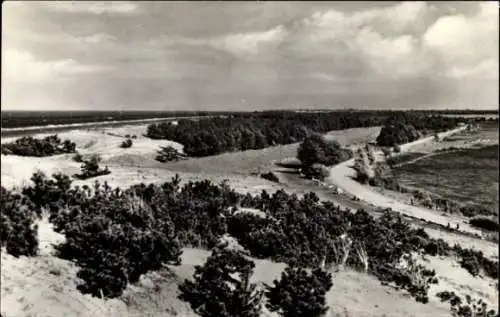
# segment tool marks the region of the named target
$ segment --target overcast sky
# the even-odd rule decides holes
[[[77,109],[100,110],[211,110],[222,109],[245,110],[276,108],[356,108],[365,107],[390,108],[498,108],[499,65],[499,10],[497,2],[215,2],[16,2],[2,2],[2,110],[54,110]]]

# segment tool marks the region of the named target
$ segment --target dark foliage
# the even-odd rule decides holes
[[[383,126],[377,139],[377,144],[380,146],[394,146],[394,150],[396,153],[400,152],[395,145],[408,143],[417,140],[421,136],[418,132],[412,125],[396,122],[389,125]]]
[[[496,279],[498,278],[498,262],[493,261],[485,257],[481,251],[477,251],[472,249],[464,249],[457,245],[454,245],[454,250],[460,258],[459,262],[461,266],[468,271],[471,275],[476,276],[482,273],[491,278]]]
[[[269,173],[262,173],[261,176],[263,178],[270,181],[278,183],[280,182],[278,177],[272,172],[267,172]]]
[[[329,176],[329,169],[325,166],[322,164],[316,163],[309,166],[306,166],[301,169],[302,174],[303,174],[306,179],[314,179],[322,181],[327,177]]]
[[[53,174],[51,179],[47,178],[43,172],[37,171],[30,179],[34,186],[27,186],[22,189],[22,194],[26,196],[34,205],[38,217],[41,217],[42,208],[47,208],[52,211],[57,211],[62,203],[69,200],[71,195],[71,188],[72,180],[67,175],[60,173]]]
[[[466,217],[472,217],[481,215],[490,216],[498,216],[497,210],[493,210],[484,206],[475,204],[467,204],[469,205],[461,206],[460,209],[460,213]]]
[[[450,310],[453,317],[499,317],[496,311],[492,309],[488,309],[487,305],[488,304],[481,299],[473,299],[468,293],[465,297],[465,301],[459,296],[455,294],[455,292],[443,291],[436,294],[437,297],[440,298],[441,302],[450,302]]]
[[[319,269],[315,269],[310,272],[304,268],[294,267],[287,267],[282,274],[280,280],[275,280],[273,286],[267,286],[266,296],[268,300],[267,305],[270,311],[277,312],[284,317],[316,317],[323,316],[326,312],[328,308],[326,304],[325,295],[333,285],[331,273]]]
[[[156,160],[163,163],[173,161],[177,161],[181,160],[186,159],[186,156],[178,151],[174,147],[170,146],[165,146],[167,147],[161,147],[161,149],[157,152],[157,156],[155,157],[155,161]]]
[[[123,148],[128,148],[132,147],[133,143],[133,141],[129,138],[128,138],[120,144],[120,147]]]
[[[256,317],[260,316],[262,291],[258,290],[256,285],[249,282],[255,266],[253,262],[245,258],[240,252],[226,249],[215,248],[211,255],[203,266],[195,266],[194,281],[187,280],[179,286],[180,293],[179,298],[184,301],[188,302],[193,310],[202,317]]]
[[[102,189],[97,182],[91,198],[83,191],[78,193],[79,203],[72,206],[66,210],[62,208],[57,215],[52,215],[51,219],[56,231],[62,233],[67,237],[65,243],[57,246],[58,255],[62,258],[75,261],[81,268],[77,275],[85,282],[77,287],[81,292],[111,298],[121,295],[128,283],[134,283],[138,281],[140,276],[151,270],[158,270],[165,264],[180,264],[181,247],[176,238],[174,226],[168,214],[151,208],[146,204],[131,191],[112,190],[106,186]]]
[[[461,119],[454,117],[446,117],[438,115],[429,116],[422,113],[414,112],[399,112],[387,118],[377,138],[377,144],[380,146],[393,146],[396,153],[400,151],[398,144],[402,144],[414,141],[421,137],[423,135],[448,130],[456,127]]]
[[[486,230],[498,232],[499,230],[499,224],[497,219],[494,219],[486,217],[482,217],[478,216],[480,217],[475,217],[469,220],[469,223],[473,226]]]
[[[340,144],[336,141],[332,140],[327,140],[322,136],[318,134],[313,134],[313,135],[306,137],[299,147],[297,153],[297,158],[302,162],[303,166],[310,166],[316,163],[322,164],[328,166],[334,165],[349,159],[353,156],[349,151],[341,148]]]
[[[74,153],[77,145],[69,140],[61,141],[57,135],[51,135],[41,139],[37,139],[30,136],[20,138],[11,143],[1,144],[1,154],[9,154],[25,156],[43,157],[66,153]]]
[[[191,156],[204,156],[213,155],[225,152],[240,150],[259,149],[279,144],[288,144],[300,141],[312,132],[323,133],[333,130],[380,125],[391,112],[361,112],[357,113],[341,111],[320,113],[270,111],[268,112],[229,115],[225,118],[217,117],[201,119],[197,121],[187,120],[179,120],[178,124],[165,123],[153,124],[148,127],[147,136],[154,139],[169,139],[183,144],[185,153]]]
[[[101,159],[98,155],[94,155],[87,160],[84,160],[82,165],[81,166],[81,171],[83,171],[79,174],[74,174],[73,177],[82,180],[104,175],[107,175],[111,173],[108,168],[107,166],[103,169],[102,170],[99,166]]]
[[[17,193],[12,192],[6,189],[2,185],[0,199],[0,238],[1,247],[6,247],[6,252],[16,257],[23,256],[35,256],[38,251],[38,236],[37,227],[34,223],[37,217],[34,204],[30,202],[27,198]]]
[[[473,274],[483,274],[495,278],[498,274],[497,263],[484,257],[482,253],[471,250],[448,246],[444,241],[431,239],[422,229],[414,229],[396,213],[388,211],[376,219],[363,210],[352,213],[334,206],[331,202],[321,202],[313,192],[299,198],[280,190],[271,195],[264,191],[258,196],[238,194],[226,184],[214,184],[209,181],[188,182],[182,186],[178,177],[161,185],[136,185],[123,191],[119,189],[111,190],[105,182],[103,187],[98,182],[93,188],[70,188],[70,179],[57,176],[55,181],[36,174],[33,178],[34,185],[23,190],[35,205],[35,209],[49,207],[55,230],[66,235],[66,243],[59,247],[60,256],[75,260],[82,269],[79,274],[86,283],[80,290],[97,295],[101,288],[104,296],[117,296],[129,282],[136,281],[141,274],[159,268],[162,263],[175,261],[180,246],[211,248],[217,245],[222,235],[229,233],[256,258],[268,258],[294,266],[310,267],[344,265],[365,270],[387,283],[393,283],[409,292],[419,301],[426,302],[428,285],[436,280],[433,274],[414,264],[411,270],[399,268],[398,262],[410,252],[423,252],[429,254],[457,255],[463,267]],[[266,216],[244,213],[235,213],[237,206],[256,208],[264,212]]]
[[[83,156],[79,153],[77,153],[72,157],[73,161],[74,161],[78,163],[82,163],[84,161]]]

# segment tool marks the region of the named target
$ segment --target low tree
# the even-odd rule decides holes
[[[88,160],[84,160],[82,165],[81,166],[81,174],[77,174],[73,175],[75,178],[82,179],[86,179],[103,175],[106,175],[111,173],[108,168],[107,165],[104,169],[100,169],[99,164],[101,160],[101,157],[97,155],[92,155]]]
[[[165,147],[161,147],[161,149],[157,152],[157,156],[155,157],[155,161],[156,160],[163,163],[171,161],[176,161],[186,159],[186,156],[178,151],[178,150],[171,146],[167,146]]]
[[[310,166],[315,163],[323,164],[329,166],[337,164],[350,158],[350,154],[348,150],[342,148],[338,142],[334,140],[327,140],[322,136],[318,134],[314,134],[305,138],[303,142],[300,145],[297,152],[297,158],[301,161],[304,166]]]
[[[370,162],[369,156],[364,148],[360,148],[356,153],[355,157],[355,161],[354,168],[356,171],[356,180],[362,183],[366,183],[375,176],[374,168]]]
[[[195,266],[194,281],[187,280],[179,286],[180,293],[179,298],[184,301],[188,302],[193,310],[202,317],[258,317],[260,314],[263,292],[257,289],[257,285],[249,283],[250,277],[255,266],[253,262],[245,258],[241,252],[224,248],[215,248],[211,255],[203,266]]]
[[[130,148],[133,144],[132,140],[129,138],[128,138],[120,144],[120,147],[123,148]]]
[[[316,317],[323,316],[328,309],[326,302],[325,295],[333,285],[331,274],[318,268],[309,272],[305,268],[293,267],[287,267],[281,276],[281,280],[275,280],[273,286],[268,286],[266,296],[268,300],[267,306],[272,312],[277,312],[284,317]]]

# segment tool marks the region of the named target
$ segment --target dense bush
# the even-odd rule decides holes
[[[179,264],[181,251],[179,243],[176,238],[175,228],[167,213],[151,208],[146,204],[131,191],[112,190],[108,187],[101,188],[97,182],[93,195],[85,199],[86,195],[81,195],[81,202],[70,207],[67,211],[63,209],[51,219],[57,232],[63,233],[66,237],[66,241],[56,247],[59,256],[66,259],[75,261],[81,268],[77,275],[85,282],[77,287],[83,293],[112,298],[121,295],[128,283],[134,283],[138,281],[140,276],[151,270],[159,270],[163,264]]]
[[[50,210],[57,210],[60,206],[59,204],[70,199],[71,193],[70,189],[71,189],[72,180],[67,175],[60,173],[56,173],[52,175],[52,179],[50,179],[42,172],[38,170],[30,179],[34,186],[25,186],[22,190],[22,194],[26,196],[34,204],[36,213],[40,217],[42,213],[42,208],[47,208]]]
[[[482,217],[478,216],[480,217],[475,217],[469,220],[469,223],[473,226],[483,229],[491,231],[495,231],[498,232],[499,230],[499,224],[497,219],[493,219],[488,217]]]
[[[261,176],[263,178],[270,181],[278,183],[280,182],[278,177],[272,172],[267,172],[269,173],[262,173]]]
[[[476,276],[482,273],[491,278],[496,279],[498,278],[498,262],[493,261],[485,257],[481,251],[477,251],[472,249],[464,249],[457,245],[455,245],[454,250],[459,257],[460,258],[459,262],[461,266],[468,271],[471,275]]]
[[[302,174],[303,174],[306,179],[316,179],[322,181],[329,176],[330,172],[328,168],[324,165],[322,164],[316,163],[309,166],[306,166],[301,169]]]
[[[327,140],[322,136],[314,133],[313,135],[306,137],[299,147],[297,153],[297,158],[301,161],[304,166],[310,166],[316,163],[322,164],[328,166],[334,165],[347,160],[352,156],[350,151],[341,148],[340,144],[334,140]]]
[[[262,293],[255,284],[250,284],[250,278],[253,272],[255,265],[252,261],[248,260],[240,252],[223,248],[215,248],[211,255],[203,266],[195,266],[194,281],[187,280],[179,286],[180,293],[179,298],[184,301],[188,302],[193,310],[199,315],[203,317],[256,317],[260,316]]]
[[[92,155],[88,160],[84,160],[82,165],[81,166],[81,171],[83,171],[79,174],[74,174],[73,177],[82,180],[104,175],[107,175],[111,173],[108,168],[107,166],[103,169],[102,170],[99,166],[101,159],[98,155]]]
[[[38,231],[35,221],[37,217],[34,204],[30,202],[27,198],[17,193],[12,192],[6,189],[2,185],[0,199],[0,242],[1,247],[6,247],[6,252],[16,257],[23,256],[35,256],[38,251]]]
[[[450,302],[450,309],[453,317],[499,317],[496,311],[492,309],[488,309],[487,303],[480,299],[473,299],[468,293],[465,297],[465,301],[459,296],[453,292],[443,291],[436,294],[437,297],[441,299],[441,302]]]
[[[120,147],[123,148],[128,148],[132,147],[133,143],[131,139],[129,138],[128,138],[120,144]]]
[[[414,141],[424,135],[431,133],[435,134],[438,132],[444,131],[455,128],[458,124],[459,118],[436,115],[429,116],[422,113],[412,112],[398,112],[386,119],[378,137],[377,138],[377,144],[380,146],[393,146],[396,153],[400,152],[398,144],[402,144]]]
[[[460,209],[460,213],[466,217],[472,217],[481,215],[488,216],[498,216],[497,210],[493,210],[481,205],[473,204],[467,204],[469,205],[461,206]]]
[[[185,155],[181,153],[171,146],[167,146],[165,147],[161,147],[156,156],[155,159],[156,160],[163,163],[172,161],[176,161],[186,159]]]
[[[294,267],[287,267],[282,274],[280,280],[275,280],[273,286],[267,286],[266,296],[268,300],[267,305],[270,311],[277,312],[284,317],[319,317],[324,315],[328,309],[326,302],[325,295],[333,285],[331,273],[319,269],[315,269],[310,272],[304,268]]]
[[[398,153],[396,146],[398,144],[403,144],[411,142],[416,140],[421,136],[418,132],[413,126],[398,122],[395,122],[388,125],[383,126],[377,139],[377,144],[380,146],[394,146],[395,153]]]
[[[1,144],[1,154],[11,154],[23,156],[29,156],[42,157],[66,153],[74,153],[77,145],[69,140],[60,141],[62,140],[56,135],[51,135],[41,139],[37,139],[30,136],[20,138],[11,143]]]
[[[77,152],[72,158],[72,160],[78,163],[83,163],[84,160],[82,155],[81,154]]]

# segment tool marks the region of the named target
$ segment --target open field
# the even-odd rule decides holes
[[[460,133],[454,134],[445,138],[439,142],[428,142],[412,146],[409,152],[431,153],[435,151],[451,148],[471,148],[481,146],[499,144],[499,133],[498,135],[499,127],[497,123],[486,123],[480,125],[478,130],[470,132],[465,131]]]
[[[418,188],[422,188],[433,193],[448,199],[454,200],[464,204],[478,204],[493,209],[498,209],[498,188],[499,181],[498,172],[498,145],[493,145],[478,149],[469,149],[434,155],[394,169],[395,175],[398,181],[405,185]]]
[[[2,292],[1,310],[2,316],[14,317],[19,316],[166,316],[196,316],[187,304],[176,298],[178,284],[193,274],[195,265],[204,263],[209,251],[195,249],[184,249],[181,265],[145,275],[138,284],[128,286],[124,294],[117,299],[105,300],[81,294],[76,288],[78,281],[76,275],[77,267],[72,263],[53,256],[52,243],[60,243],[64,238],[54,232],[46,219],[39,223],[41,255],[33,258],[21,257],[17,259],[2,252]],[[92,184],[95,180],[106,181],[112,186],[126,187],[138,183],[163,182],[178,173],[184,181],[207,179],[217,182],[227,179],[230,186],[241,192],[258,193],[264,189],[271,193],[280,188],[299,194],[314,191],[323,199],[330,199],[351,209],[372,208],[366,201],[352,201],[348,195],[334,195],[327,188],[320,189],[295,174],[279,173],[281,184],[272,183],[253,174],[261,172],[281,170],[274,163],[290,157],[295,157],[298,144],[232,153],[163,164],[153,160],[159,146],[171,145],[182,151],[182,144],[163,140],[151,140],[142,136],[146,125],[126,127],[69,131],[58,135],[63,139],[68,138],[77,143],[77,150],[84,155],[97,154],[102,156],[104,165],[108,165],[113,173],[84,181],[74,181],[75,185]],[[440,303],[434,294],[440,290],[454,290],[462,295],[467,293],[483,298],[496,308],[497,290],[490,280],[473,277],[452,260],[431,257],[426,265],[436,269],[438,276],[443,278],[438,287],[431,288],[429,304],[421,304],[397,290],[383,285],[373,276],[349,270],[342,270],[334,275],[334,286],[327,295],[327,301],[332,311],[327,317],[359,316],[363,317],[384,316],[415,316],[444,317],[450,315],[448,304]],[[43,158],[2,155],[1,184],[6,187],[23,186],[38,168],[48,174],[63,172],[70,175],[79,171],[80,164],[72,161],[70,154]],[[381,128],[375,127],[330,132],[326,137],[337,140],[344,146],[354,146],[375,139]],[[498,256],[496,245],[469,237],[450,234],[436,229],[427,231],[431,237],[441,237],[449,243],[455,241],[467,247],[473,247],[484,251],[486,255],[494,258]],[[259,283],[269,283],[280,274],[285,264],[264,260],[253,260],[256,264],[253,280]],[[123,149],[119,147],[125,134],[138,135],[131,148]],[[343,170],[333,168],[334,177],[342,176]],[[265,310],[263,316],[278,316]],[[11,140],[3,138],[2,143]]]

